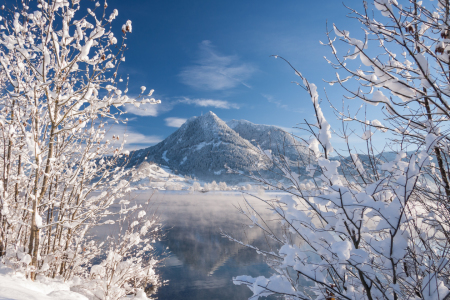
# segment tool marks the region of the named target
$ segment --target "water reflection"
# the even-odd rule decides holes
[[[224,238],[220,234],[220,230],[264,249],[268,249],[267,241],[263,234],[255,228],[251,229],[247,226],[248,222],[244,216],[239,214],[234,205],[242,204],[243,200],[242,195],[213,193],[199,194],[185,194],[166,192],[153,195],[152,201],[156,206],[161,217],[163,224],[168,228],[165,239],[157,244],[157,248],[161,249],[169,248],[170,256],[159,270],[163,280],[169,280],[169,284],[159,289],[157,295],[159,300],[172,299],[195,300],[212,299],[248,299],[252,294],[246,286],[236,286],[232,284],[232,277],[245,274],[253,276],[268,275],[273,272],[265,263],[262,255],[256,255],[255,251],[239,245]],[[274,218],[258,200],[250,200],[267,219]],[[142,202],[148,198],[148,194],[141,194]]]

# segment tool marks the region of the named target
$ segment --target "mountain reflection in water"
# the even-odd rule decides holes
[[[157,208],[165,229],[165,238],[157,244],[157,249],[169,248],[170,255],[158,270],[164,280],[169,280],[168,285],[159,288],[156,296],[161,300],[191,299],[202,300],[225,299],[248,299],[252,294],[246,286],[233,286],[232,277],[240,275],[249,275],[253,276],[268,275],[274,272],[265,264],[263,255],[257,255],[254,250],[246,248],[221,236],[220,230],[237,238],[266,250],[270,250],[270,246],[261,231],[256,228],[248,228],[249,221],[232,205],[244,205],[243,196],[239,193],[220,193],[192,194],[176,192],[160,192],[152,196],[153,207]],[[266,219],[275,218],[260,201],[247,197],[252,204]],[[140,193],[137,197],[143,201],[148,200],[148,193]]]

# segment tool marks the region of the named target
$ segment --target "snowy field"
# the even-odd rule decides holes
[[[84,300],[89,299],[78,293],[70,291],[70,287],[73,282],[67,282],[65,283],[60,280],[50,280],[43,278],[39,278],[34,282],[28,279],[24,278],[23,274],[15,274],[9,269],[1,265],[0,270],[0,300],[54,300],[58,299],[71,300]]]

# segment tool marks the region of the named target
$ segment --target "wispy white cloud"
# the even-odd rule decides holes
[[[178,102],[182,103],[203,107],[211,107],[225,109],[239,109],[240,107],[238,104],[229,102],[224,100],[206,99],[191,99],[186,97]]]
[[[106,134],[105,139],[112,141],[112,136],[119,137],[119,141],[116,141],[116,143],[121,144],[124,138],[126,142],[124,148],[124,149],[129,151],[143,148],[148,147],[162,141],[162,139],[160,136],[152,135],[145,135],[141,133],[136,132],[132,130],[127,126],[120,124],[115,124],[108,129]]]
[[[126,104],[125,106],[125,110],[127,113],[136,115],[141,116],[150,116],[155,117],[159,115],[164,112],[170,111],[173,107],[173,103],[172,103],[168,101],[161,101],[163,102],[159,104],[155,104],[147,103],[143,104],[138,107],[132,104]]]
[[[139,116],[144,116],[156,117],[164,113],[172,110],[176,105],[183,104],[192,105],[200,107],[210,107],[224,109],[239,109],[240,105],[236,103],[230,102],[225,100],[211,99],[197,98],[193,99],[188,97],[177,97],[179,98],[163,100],[160,104],[152,104],[148,103],[140,105],[137,107],[132,104],[126,104],[124,110],[127,114],[131,114]]]
[[[156,117],[165,112],[172,110],[175,105],[180,104],[185,104],[192,105],[200,107],[210,107],[224,109],[239,109],[240,105],[236,103],[229,102],[229,101],[213,99],[193,99],[185,97],[178,100],[164,101],[160,104],[144,104],[139,107],[129,104],[125,105],[125,109],[128,114],[132,114],[140,116],[149,116]]]
[[[243,63],[239,61],[238,57],[232,55],[230,56],[220,54],[215,50],[210,41],[206,40],[201,42],[199,46],[200,50],[200,57],[193,65],[185,67],[179,74],[182,82],[187,85],[197,89],[208,90],[221,90],[233,88],[241,84],[245,86],[250,87],[245,81],[254,73],[255,68],[249,64]]]
[[[166,125],[170,127],[174,127],[178,128],[179,127],[185,123],[187,119],[183,118],[171,117],[165,119]]]
[[[160,104],[144,104],[139,107],[137,107],[131,104],[125,104],[126,112],[132,114],[140,116],[151,116],[155,117],[159,115],[158,106]]]
[[[283,105],[281,101],[276,99],[271,95],[265,94],[261,94],[262,96],[268,100],[268,102],[275,104],[278,108],[288,109],[288,106],[284,104]]]

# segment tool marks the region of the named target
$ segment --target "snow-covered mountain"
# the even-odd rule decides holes
[[[138,165],[146,160],[155,162],[161,165],[167,166],[175,172],[179,174],[195,176],[202,179],[232,181],[233,176],[226,174],[225,164],[231,168],[239,170],[245,173],[263,168],[264,163],[260,163],[260,152],[258,148],[231,128],[223,121],[212,112],[210,112],[202,116],[190,118],[176,131],[163,141],[156,145],[145,149],[137,150],[130,153],[129,166]]]
[[[243,138],[249,141],[254,145],[259,147],[264,150],[271,150],[274,155],[282,154],[291,160],[294,161],[298,159],[299,155],[306,155],[307,153],[305,147],[301,146],[300,142],[292,137],[293,136],[277,126],[255,124],[245,120],[231,120],[226,124]]]

